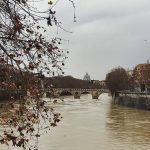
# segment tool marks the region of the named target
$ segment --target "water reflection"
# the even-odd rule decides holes
[[[107,127],[108,131],[112,137],[113,138],[119,139],[122,140],[127,143],[128,141],[130,144],[131,140],[133,143],[131,144],[138,144],[142,146],[150,144],[150,129],[149,131],[150,125],[150,112],[148,111],[141,110],[137,109],[134,109],[126,107],[114,105],[111,103],[110,107],[110,111],[107,113],[107,117],[108,119],[106,125],[106,129]]]

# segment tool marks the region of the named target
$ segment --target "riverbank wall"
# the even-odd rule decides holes
[[[150,93],[138,92],[116,92],[113,96],[113,103],[116,104],[130,107],[135,108],[147,110],[150,110]]]

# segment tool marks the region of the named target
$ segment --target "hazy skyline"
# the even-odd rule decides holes
[[[145,63],[150,57],[150,10],[149,8],[150,4],[150,0],[128,0],[124,1],[120,0],[74,0],[76,9],[77,22],[73,23],[73,9],[70,3],[66,0],[60,0],[57,4],[55,8],[57,12],[58,19],[63,22],[63,26],[68,30],[74,32],[71,34],[67,33],[59,29],[58,30],[58,36],[59,36],[70,41],[66,43],[64,47],[69,49],[70,53],[68,56],[69,57],[66,64],[66,70],[65,68],[66,75],[71,75],[78,78],[83,78],[83,77],[87,71],[92,79],[103,80],[108,72],[115,67],[121,66],[126,69],[129,67],[131,70],[136,65],[140,63]]]

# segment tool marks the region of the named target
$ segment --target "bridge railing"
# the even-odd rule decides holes
[[[51,88],[54,90],[64,90],[71,91],[69,90],[74,91],[98,91],[109,92],[109,90],[107,89],[91,89],[87,88],[89,89],[79,88]]]

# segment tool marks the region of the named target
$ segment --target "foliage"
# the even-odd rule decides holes
[[[106,76],[106,83],[108,88],[111,92],[112,94],[117,91],[123,90],[127,90],[129,85],[128,75],[125,69],[118,67],[120,68],[116,68],[109,72]]]
[[[51,83],[54,87],[61,88],[79,88],[83,89],[82,88],[86,89],[87,87],[87,89],[90,88],[88,89],[93,88],[98,88],[96,89],[101,88],[103,88],[100,84],[96,83],[94,83],[87,81],[75,78],[71,76],[56,76],[58,77],[54,77],[45,79],[46,81],[44,82],[48,84],[49,86],[50,84]]]
[[[32,149],[37,150],[38,148],[38,139],[45,131],[51,127],[55,127],[62,117],[59,113],[55,113],[52,108],[47,107],[47,102],[42,99],[42,96],[44,93],[38,85],[41,80],[40,76],[34,76],[33,73],[39,73],[41,74],[46,73],[51,75],[64,73],[62,70],[68,51],[64,50],[63,51],[59,48],[62,42],[62,38],[53,38],[49,39],[44,36],[46,29],[42,26],[40,24],[45,21],[49,27],[56,26],[62,28],[60,23],[56,20],[56,11],[53,9],[57,2],[53,4],[51,0],[49,3],[49,8],[45,11],[41,12],[31,4],[36,3],[37,2],[25,0],[2,0],[0,3],[0,70],[1,68],[0,77],[0,90],[17,91],[19,101],[15,99],[12,95],[6,107],[0,109],[1,113],[0,122],[1,126],[3,126],[4,132],[0,134],[0,144],[11,145],[23,148],[24,149],[28,148],[30,150]],[[73,1],[69,0],[73,5],[74,9],[75,7]]]
[[[5,89],[9,90],[16,89],[21,89],[23,85],[24,90],[25,89],[27,89],[30,85],[30,84],[34,85],[34,81],[36,78],[33,73],[28,72],[26,71],[27,72],[22,72],[22,77],[18,69],[12,67],[11,65],[7,64],[7,65],[3,63],[1,63],[0,66],[0,89]]]
[[[58,73],[62,72],[61,68],[64,64],[65,56],[65,52],[59,49],[59,45],[61,44],[61,39],[59,38],[46,39],[44,36],[44,32],[46,32],[45,28],[39,25],[43,19],[46,21],[48,26],[57,25],[55,26],[60,26],[55,16],[56,12],[57,11],[53,11],[52,6],[45,12],[41,12],[32,6],[32,2],[28,2],[27,0],[4,0],[0,8],[0,45],[1,50],[0,53],[0,61],[5,63],[10,64],[15,67],[28,71],[44,71],[53,74],[56,69]]]
[[[45,106],[45,102],[41,100],[40,102],[38,97],[37,95],[37,98],[34,97],[34,101],[28,101],[24,98],[23,104],[18,106],[19,105],[15,104],[11,101],[11,103],[7,105],[7,107],[5,105],[5,109],[9,106],[9,112],[7,109],[7,113],[2,113],[1,116],[0,122],[2,126],[6,129],[1,134],[0,139],[0,143],[9,146],[19,147],[25,149],[29,148],[27,149],[31,150],[32,149],[37,150],[38,148],[38,139],[42,134],[48,130],[50,130],[50,127],[55,127],[62,117],[61,118],[61,114],[57,113],[54,112],[53,108],[49,108],[48,106]],[[32,93],[35,97],[36,93],[39,95],[37,91],[32,91]]]

